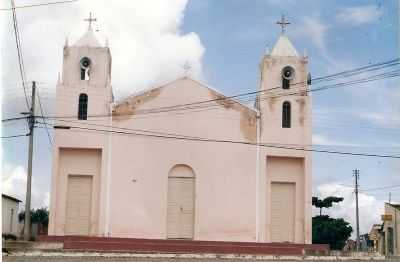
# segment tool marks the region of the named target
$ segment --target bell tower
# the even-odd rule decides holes
[[[282,17],[281,21],[277,22],[282,28],[282,32],[271,52],[264,55],[260,65],[261,76],[260,87],[260,92],[258,96],[258,106],[260,110],[261,118],[261,142],[266,143],[291,144],[307,145],[311,144],[311,99],[309,93],[309,88],[310,80],[307,68],[308,60],[307,56],[300,56],[285,33],[285,28],[289,23]]]
[[[309,150],[312,142],[311,111],[311,99],[309,91],[310,80],[307,68],[308,60],[307,56],[300,56],[285,33],[286,26],[289,24],[282,15],[281,21],[277,22],[282,28],[282,32],[271,52],[264,55],[260,64],[261,73],[259,91],[256,105],[259,110],[259,133],[258,140],[264,146],[259,149],[260,166],[257,184],[259,200],[257,204],[258,211],[258,236],[261,241],[268,242],[278,242],[311,243],[312,228],[311,223],[311,188],[312,168],[311,164],[312,154]]]
[[[78,120],[85,120],[92,115],[104,115],[109,114],[109,106],[113,99],[111,83],[111,68],[112,60],[109,47],[101,44],[92,29],[92,22],[97,20],[90,15],[85,21],[88,21],[89,25],[87,30],[77,42],[71,45],[66,41],[63,51],[63,62],[62,77],[59,81],[57,87],[57,111],[58,115],[76,116]],[[68,107],[64,107],[66,99],[70,102]]]
[[[107,211],[107,199],[105,191],[111,154],[110,155],[111,133],[107,134],[88,128],[93,128],[92,124],[104,126],[109,126],[112,118],[110,116],[113,97],[111,83],[111,58],[110,49],[99,42],[91,25],[94,20],[91,15],[87,20],[89,25],[87,30],[79,40],[70,46],[67,40],[63,49],[63,60],[62,77],[59,77],[56,89],[56,113],[57,119],[55,119],[51,196],[49,226],[49,235],[56,235],[81,234],[97,236],[105,235],[107,231],[106,227]],[[73,206],[85,206],[77,213]],[[76,201],[73,205],[69,201]],[[81,193],[76,194],[76,189]]]

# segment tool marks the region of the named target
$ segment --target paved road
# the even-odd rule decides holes
[[[228,259],[223,259],[209,258],[211,259],[203,258],[154,258],[132,257],[42,257],[25,257],[21,256],[15,257],[10,256],[4,257],[3,255],[3,261],[6,262],[80,262],[85,261],[114,262],[161,262],[214,262],[218,262],[222,261],[227,262],[239,262],[248,261],[248,262],[257,261],[254,259],[234,259],[226,260]],[[279,262],[288,262],[291,260],[279,260]],[[297,259],[296,262],[300,262]]]
[[[323,261],[328,262],[333,261],[344,261],[340,259],[338,260],[336,258],[328,259],[327,258],[321,259],[316,258],[312,259],[300,260],[298,258],[294,260],[292,259],[274,259],[239,258],[176,258],[134,257],[111,257],[89,256],[79,256],[75,257],[59,256],[3,256],[3,261],[8,262],[80,262],[84,261],[117,262],[176,262],[243,262],[255,262],[266,261],[273,262],[271,261],[284,262],[298,262],[305,261],[309,262],[316,261]],[[400,261],[400,258],[396,259],[362,260],[355,259],[353,260],[344,260],[347,262],[378,261],[385,262],[391,262]]]

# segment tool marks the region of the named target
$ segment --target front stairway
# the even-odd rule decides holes
[[[329,255],[329,245],[311,244],[272,243],[235,242],[215,241],[179,240],[143,239],[104,237],[65,236],[41,236],[38,240],[44,242],[56,242],[63,243],[63,249],[66,251],[84,251],[107,252],[124,252],[147,253],[176,253],[215,254],[238,254],[261,255],[303,256],[304,255]]]

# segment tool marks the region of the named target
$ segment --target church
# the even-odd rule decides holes
[[[311,243],[311,203],[312,153],[304,149],[311,145],[312,131],[312,101],[309,93],[310,77],[307,69],[308,57],[299,54],[285,33],[286,22],[284,18],[279,23],[282,27],[282,32],[272,50],[261,57],[259,67],[259,85],[252,90],[257,95],[254,106],[249,106],[234,97],[229,97],[204,83],[192,78],[187,74],[171,82],[137,92],[118,101],[114,101],[111,74],[112,68],[111,51],[107,44],[101,44],[91,26],[81,38],[71,45],[66,41],[63,51],[63,68],[56,87],[56,115],[61,117],[55,121],[50,208],[49,235],[58,236],[72,235],[153,239],[178,239],[218,241]]]

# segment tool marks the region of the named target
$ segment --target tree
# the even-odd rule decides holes
[[[48,225],[49,219],[49,213],[47,209],[48,208],[41,208],[37,209],[32,209],[30,213],[31,217],[31,222],[33,223],[37,223],[45,227],[49,226]],[[19,218],[19,222],[24,221],[25,217],[25,211],[21,211],[18,216]]]
[[[323,199],[319,199],[318,197],[312,197],[312,205],[320,209],[320,217],[322,214],[322,208],[327,208],[332,207],[333,203],[338,203],[344,200],[343,199],[342,197],[338,197],[330,196]]]
[[[341,218],[335,219],[325,215],[322,216],[317,216],[313,217],[312,222],[313,231],[312,234],[312,242],[315,244],[329,244],[331,249],[337,250],[341,250],[345,245],[346,241],[350,236],[353,230],[349,223]]]
[[[315,244],[329,244],[331,249],[341,250],[344,246],[347,240],[350,236],[353,230],[348,222],[341,218],[332,218],[327,215],[322,215],[322,209],[332,207],[333,203],[338,203],[344,200],[342,197],[329,196],[329,197],[322,199],[315,197],[312,198],[312,205],[319,209],[319,216],[313,217],[312,222],[312,242]]]

